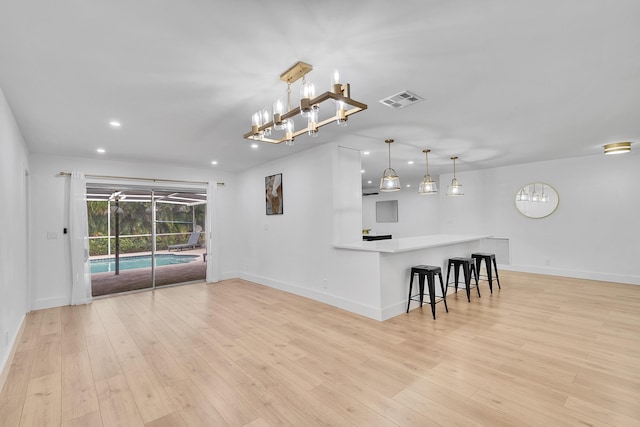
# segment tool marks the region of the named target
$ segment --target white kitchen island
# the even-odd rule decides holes
[[[381,320],[385,320],[405,312],[407,303],[411,267],[418,265],[432,265],[442,267],[443,280],[446,280],[446,272],[447,260],[452,257],[470,257],[472,252],[478,252],[482,250],[482,241],[491,236],[483,235],[434,234],[430,235],[373,241],[367,241],[333,245],[338,251],[361,252],[366,265],[369,270],[367,275],[369,282],[363,287],[380,296],[375,299],[377,307],[371,307],[371,299],[369,299],[369,309],[367,315]],[[358,254],[352,253],[347,258],[358,258]],[[412,309],[420,305],[412,303]],[[363,266],[363,262],[354,263]]]

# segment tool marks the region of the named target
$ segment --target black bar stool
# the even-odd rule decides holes
[[[423,304],[425,277],[427,278],[428,290],[433,318],[436,319],[435,310],[435,303],[443,300],[447,313],[448,309],[446,301],[446,291],[443,282],[441,268],[436,266],[422,265],[411,267],[411,273],[409,294],[409,298],[407,308],[407,313],[409,312],[410,302],[412,301],[419,301],[421,307]],[[438,275],[443,296],[439,301],[436,301],[435,288],[435,276]],[[419,281],[419,294],[413,295],[412,297],[412,290],[414,275],[418,273]]]
[[[491,264],[493,264],[493,268],[495,272],[495,276],[499,289],[501,289],[499,279],[495,254],[491,253],[473,253],[472,257],[475,261],[477,273],[479,277],[486,277],[489,284],[490,290],[492,294],[492,268]],[[482,261],[483,259],[485,262],[486,272],[486,276],[481,276],[480,273]]]
[[[452,265],[454,267],[455,287],[456,293],[458,289],[459,273],[460,266],[463,268],[464,278],[467,298],[470,303],[471,271],[475,279],[475,286],[478,293],[478,297],[481,297],[478,284],[478,276],[474,258],[458,257],[454,257],[448,259],[447,277],[446,282],[449,287],[449,278]]]

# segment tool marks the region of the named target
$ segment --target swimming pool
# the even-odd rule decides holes
[[[151,255],[143,255],[141,256],[121,256],[119,266],[121,270],[125,270],[151,267]],[[158,254],[156,257],[156,266],[161,266],[186,263],[191,262],[199,256],[189,255],[165,254]],[[91,274],[98,273],[115,271],[115,257],[110,258],[90,260]]]

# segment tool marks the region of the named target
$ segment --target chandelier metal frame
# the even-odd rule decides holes
[[[314,68],[311,65],[303,62],[298,62],[280,75],[280,80],[286,82],[288,86],[287,90],[289,110],[279,116],[280,121],[291,119],[305,111],[328,100],[332,100],[337,102],[341,102],[353,108],[347,109],[337,109],[336,113],[331,117],[317,122],[308,122],[306,128],[295,131],[278,139],[266,137],[264,130],[273,129],[276,122],[276,117],[272,117],[272,120],[259,126],[253,125],[251,131],[242,135],[246,139],[277,144],[287,141],[291,141],[296,137],[307,132],[316,132],[321,127],[334,122],[345,122],[349,116],[367,109],[367,105],[355,100],[350,97],[350,85],[347,83],[337,83],[332,85],[331,90],[325,92],[314,98],[301,98],[300,105],[293,108],[290,107],[290,88],[291,84],[304,77]]]

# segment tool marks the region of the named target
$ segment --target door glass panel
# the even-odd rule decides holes
[[[164,197],[160,196],[156,200],[156,254],[155,287],[197,281],[204,281],[206,277],[206,252],[205,241],[206,195],[197,196],[193,193],[172,193]]]
[[[128,188],[87,188],[88,200],[88,214],[92,294],[98,296],[143,289],[152,287],[151,251],[152,237],[152,226],[150,211],[151,201],[149,192]]]

